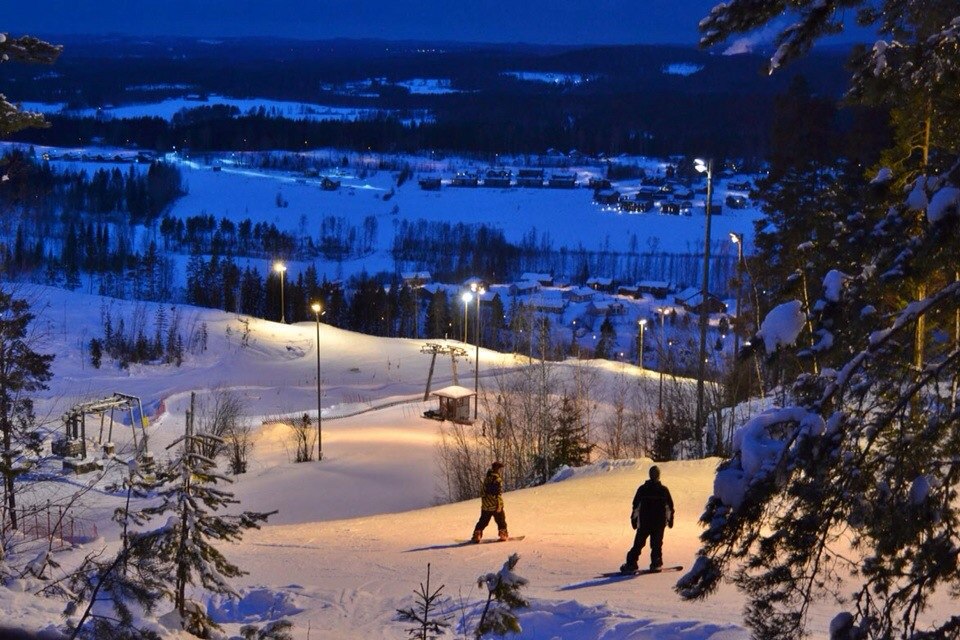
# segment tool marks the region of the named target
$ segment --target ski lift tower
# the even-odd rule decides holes
[[[451,355],[453,384],[458,386],[457,359],[463,357],[467,357],[467,351],[461,347],[450,345],[435,343],[427,343],[421,347],[421,353],[432,355],[423,401],[429,400],[431,386],[435,365],[437,355]]]
[[[113,454],[113,437],[114,411],[128,412],[136,458],[144,464],[149,465],[152,461],[152,456],[149,452],[146,430],[147,419],[144,415],[141,401],[138,397],[115,392],[111,397],[76,404],[61,417],[65,427],[65,437],[53,443],[53,454],[64,457],[63,468],[81,474],[96,467],[94,461],[88,460],[86,419],[88,415],[99,416],[99,431],[96,441],[109,456]],[[104,431],[107,427],[107,439],[104,441]],[[109,424],[105,423],[109,412]]]

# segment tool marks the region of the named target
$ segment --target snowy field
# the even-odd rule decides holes
[[[321,177],[307,177],[297,173],[250,167],[252,155],[236,154],[183,155],[176,152],[165,157],[179,165],[187,193],[173,204],[169,215],[183,218],[200,215],[273,224],[283,231],[317,238],[323,217],[342,217],[348,224],[361,228],[367,215],[377,219],[374,253],[340,262],[319,258],[314,262],[319,274],[334,280],[360,273],[394,272],[396,266],[390,254],[396,228],[402,220],[473,224],[480,223],[503,230],[508,241],[518,244],[535,232],[538,239],[548,238],[554,250],[566,247],[570,256],[568,268],[572,274],[576,264],[573,254],[581,248],[587,251],[699,254],[703,249],[705,199],[702,193],[693,198],[691,215],[664,215],[657,213],[628,213],[594,203],[591,189],[509,188],[457,188],[445,182],[440,191],[423,191],[416,180],[425,174],[450,178],[458,171],[480,171],[488,165],[456,157],[439,160],[425,156],[387,156],[384,160],[409,163],[415,174],[400,187],[396,185],[397,172],[375,169],[381,157],[371,154],[350,154],[350,168],[330,174],[342,184],[335,192],[320,189]],[[722,214],[712,216],[712,255],[736,258],[736,246],[729,239],[731,233],[743,234],[746,254],[751,251],[754,223],[762,215],[757,208],[731,209],[723,204],[727,194],[747,195],[745,191],[728,186],[745,178],[716,179],[714,204],[722,206]],[[94,147],[56,148],[34,145],[37,154],[50,154],[53,166],[66,171],[127,170],[127,165],[90,160],[95,156],[132,158],[130,150]],[[604,175],[603,167],[584,165],[562,170],[575,173],[580,183]],[[664,171],[664,163],[648,158],[628,159],[654,174]],[[327,162],[336,162],[343,154],[333,150],[318,150],[305,154]],[[640,189],[638,179],[613,184],[622,194],[631,195]],[[292,278],[308,265],[294,262],[288,264]],[[150,238],[143,235],[137,249],[144,251]],[[0,143],[0,148],[30,147],[22,144]],[[692,282],[675,282],[677,286],[699,285],[699,278]],[[430,267],[404,265],[403,271]],[[356,167],[369,166],[364,175]],[[278,195],[286,205],[277,207]],[[505,166],[515,159],[503,158]]]
[[[234,634],[242,623],[289,617],[297,639],[398,639],[407,637],[406,626],[394,620],[395,609],[413,605],[413,593],[431,563],[433,581],[454,599],[448,610],[454,617],[474,616],[483,594],[475,585],[478,575],[499,569],[510,553],[520,553],[519,574],[529,579],[530,608],[521,613],[522,640],[738,640],[748,637],[740,625],[741,597],[727,584],[707,603],[682,603],[671,589],[679,574],[645,576],[631,580],[594,578],[618,567],[633,538],[628,519],[633,491],[646,477],[650,460],[598,462],[547,485],[508,493],[505,498],[510,533],[527,536],[524,541],[464,547],[453,542],[470,534],[479,509],[479,500],[437,506],[435,451],[438,423],[420,418],[428,358],[419,353],[420,341],[375,338],[321,326],[324,461],[293,464],[290,432],[278,419],[317,411],[315,324],[284,325],[251,319],[248,346],[240,345],[241,318],[213,310],[187,309],[184,330],[206,323],[209,339],[207,351],[188,357],[183,367],[137,366],[123,372],[108,364],[92,369],[80,348],[101,332],[101,305],[130,318],[138,307],[150,318],[156,308],[42,287],[20,287],[16,295],[31,300],[38,315],[36,350],[56,354],[50,388],[38,398],[37,412],[51,430],[60,428],[58,416],[75,403],[120,392],[139,396],[147,407],[161,407],[148,426],[150,449],[163,459],[166,446],[182,433],[191,390],[202,404],[214,390],[231,390],[244,398],[246,418],[257,432],[249,469],[232,487],[245,510],[280,510],[266,527],[225,548],[228,557],[251,573],[233,582],[245,596],[239,603],[205,598],[209,611]],[[677,525],[666,533],[665,563],[691,566],[697,546],[698,518],[711,488],[716,460],[661,463],[664,481],[677,502]],[[0,591],[0,620],[35,630],[60,623],[61,602],[31,595],[36,583],[24,580]],[[97,522],[99,537],[63,554],[62,559],[116,545],[117,534],[107,515],[124,497],[99,485],[85,498],[84,517]],[[57,498],[94,479],[96,474],[74,477],[53,473],[34,499]],[[599,376],[632,375],[653,399],[656,395],[656,373],[613,363],[597,363]],[[480,350],[481,386],[485,374],[522,365],[511,356]],[[811,621],[816,637],[823,637],[835,607],[821,604],[812,610]],[[451,382],[450,369],[438,363],[434,389]],[[956,603],[944,597],[934,605],[934,614],[953,611]],[[471,365],[462,366],[461,384],[472,384]],[[117,479],[118,466],[107,463],[107,479]],[[121,452],[130,444],[114,434]]]
[[[354,121],[379,117],[385,114],[383,110],[352,107],[341,107],[311,103],[265,99],[240,99],[212,94],[205,99],[186,97],[170,98],[155,102],[132,104],[119,106],[107,105],[103,107],[68,110],[66,103],[48,103],[26,102],[20,104],[23,109],[51,115],[63,115],[71,117],[96,117],[121,119],[128,118],[155,117],[170,121],[180,110],[217,106],[236,107],[242,115],[263,108],[268,115],[280,116],[295,120],[328,121]],[[431,89],[440,89],[424,81],[411,81],[411,92],[425,92]]]

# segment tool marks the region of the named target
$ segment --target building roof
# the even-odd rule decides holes
[[[465,387],[457,385],[453,385],[434,391],[431,395],[439,397],[455,399],[461,399],[467,397],[471,397],[475,395],[474,391]]]

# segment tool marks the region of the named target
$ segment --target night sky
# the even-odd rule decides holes
[[[27,2],[6,3],[1,30],[16,34],[85,34],[180,35],[206,37],[229,36],[284,36],[301,39],[364,38],[403,40],[577,44],[697,43],[697,22],[710,10],[716,0],[515,0],[511,2],[488,0],[179,0],[38,0]]]

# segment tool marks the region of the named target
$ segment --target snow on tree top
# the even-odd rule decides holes
[[[935,224],[952,213],[955,217],[960,211],[960,188],[954,187],[944,187],[937,191],[931,199],[927,208],[927,218],[930,224]]]
[[[830,270],[825,276],[823,280],[824,294],[824,298],[831,302],[839,302],[844,281],[850,277],[837,270]]]
[[[763,339],[766,351],[770,354],[780,346],[787,346],[793,344],[802,329],[805,319],[800,301],[794,300],[774,307],[766,316],[761,325],[758,335]]]

